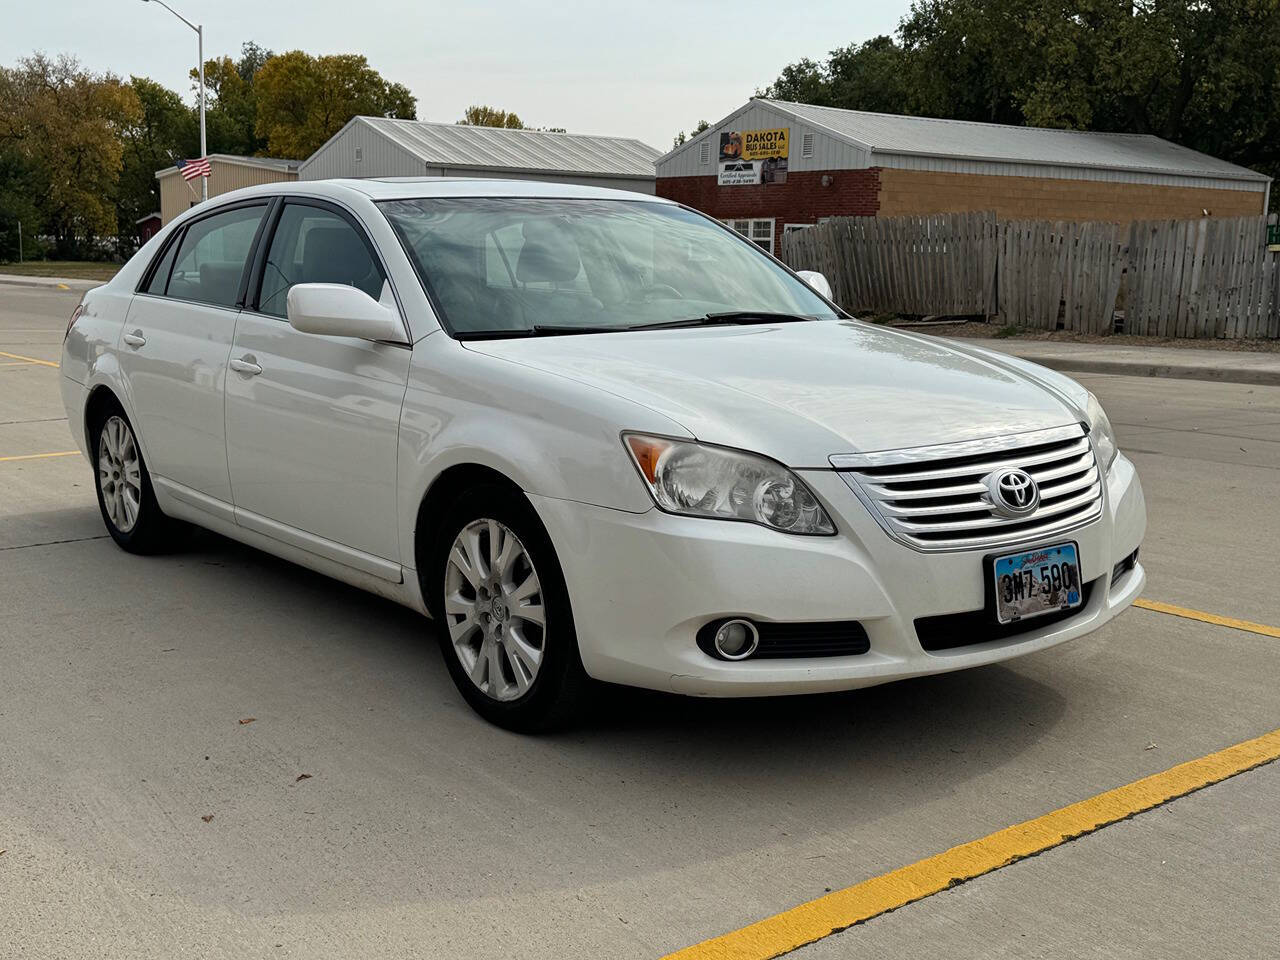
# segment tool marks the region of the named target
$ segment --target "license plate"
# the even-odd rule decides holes
[[[993,561],[994,573],[995,606],[998,623],[1005,624],[1076,607],[1083,603],[1076,543],[1066,543],[997,557]]]

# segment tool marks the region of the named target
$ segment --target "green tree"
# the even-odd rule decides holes
[[[44,219],[35,199],[43,181],[31,162],[16,149],[0,147],[0,261],[15,261],[21,259],[34,259],[44,252],[39,248],[38,233],[42,228]],[[22,246],[20,256],[19,245],[20,238]]]
[[[405,86],[386,80],[369,66],[365,56],[351,54],[313,57],[302,51],[292,51],[268,58],[254,76],[253,84],[256,101],[255,135],[266,143],[266,152],[274,156],[296,159],[305,159],[354,116],[365,115],[412,119],[416,118],[416,100]]]
[[[265,137],[259,136],[256,130],[257,108],[255,81],[258,73],[273,54],[255,43],[246,41],[242,46],[239,60],[224,56],[207,60],[205,66],[206,108],[206,131],[209,152],[249,156],[263,154],[267,146]],[[193,69],[191,78],[198,81],[198,73]]]
[[[83,69],[75,59],[66,55],[53,58],[38,54],[20,61],[15,69],[0,68],[0,152],[8,157],[3,167],[8,177],[18,177],[23,182],[40,221],[32,226],[54,237],[59,255],[86,254],[94,237],[114,235],[117,227],[116,197],[123,160],[122,131],[139,121],[141,108],[134,90],[110,74],[94,75]],[[14,189],[12,179],[0,192],[10,195]]]
[[[691,137],[695,137],[710,127],[709,122],[704,119],[699,121],[691,133],[687,135],[682,129],[673,139],[673,148],[682,145]]]
[[[835,106],[826,67],[808,58],[803,58],[797,62],[786,66],[775,81],[763,90],[758,90],[756,94],[772,99],[823,106]]]
[[[1280,175],[1280,7],[1278,0],[1073,0],[915,0],[894,38],[884,37],[836,50],[822,64],[806,59],[786,67],[765,92],[775,98],[854,109],[1003,123],[1152,134],[1275,176]]]
[[[130,86],[139,103],[140,109],[135,122],[124,124],[120,131],[123,153],[117,197],[118,224],[121,238],[137,240],[136,220],[159,209],[159,188],[155,175],[156,171],[172,164],[180,158],[198,155],[198,123],[194,112],[177,94],[151,79],[135,76],[130,79]]]
[[[786,67],[775,81],[760,94],[769,98],[810,104],[889,113],[913,113],[907,52],[889,36],[878,36],[862,44],[854,44],[831,51],[828,60],[821,64],[806,58]]]
[[[472,105],[467,108],[462,119],[457,121],[458,125],[482,126],[513,129],[526,129],[524,124],[514,112],[510,112],[486,105]]]

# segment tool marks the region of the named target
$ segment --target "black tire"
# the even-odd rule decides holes
[[[423,575],[423,591],[435,621],[443,658],[459,691],[473,709],[492,724],[517,732],[532,733],[565,727],[577,717],[593,685],[581,662],[569,597],[562,570],[549,537],[531,505],[519,491],[497,485],[481,485],[462,493],[445,512],[435,529]],[[545,621],[541,634],[542,658],[529,688],[516,699],[500,700],[487,695],[469,678],[453,642],[444,603],[445,579],[449,554],[460,532],[477,520],[495,520],[515,534],[537,572]]]
[[[166,549],[172,542],[177,524],[163,513],[157,503],[147,467],[132,424],[120,405],[114,401],[100,407],[89,426],[89,447],[94,474],[94,485],[100,510],[105,525],[113,540],[123,549],[134,554],[151,554]],[[140,489],[136,518],[131,527],[124,531],[113,519],[105,498],[101,473],[102,435],[105,427],[114,418],[119,418],[129,430],[135,448],[140,477]]]

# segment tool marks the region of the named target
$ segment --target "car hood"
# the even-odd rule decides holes
[[[892,449],[1003,435],[1079,422],[1083,416],[1047,378],[1041,379],[1029,365],[968,346],[853,321],[820,321],[476,341],[466,342],[469,349],[565,377],[645,405],[678,423],[699,440],[763,453],[795,468],[828,467],[830,455]]]

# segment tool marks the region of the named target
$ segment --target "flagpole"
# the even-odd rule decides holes
[[[200,141],[201,159],[207,158],[205,119],[205,82],[203,48],[203,27],[197,25],[199,66],[199,107]],[[202,175],[202,202],[207,201],[208,197],[208,175]]]
[[[162,0],[154,0],[157,4],[165,9],[198,34],[199,106],[200,142],[201,160],[207,158],[207,153],[205,119],[205,80],[203,50],[203,27],[192,23]],[[202,176],[202,201],[206,201],[208,197],[208,176]],[[143,0],[144,3],[152,0]]]

